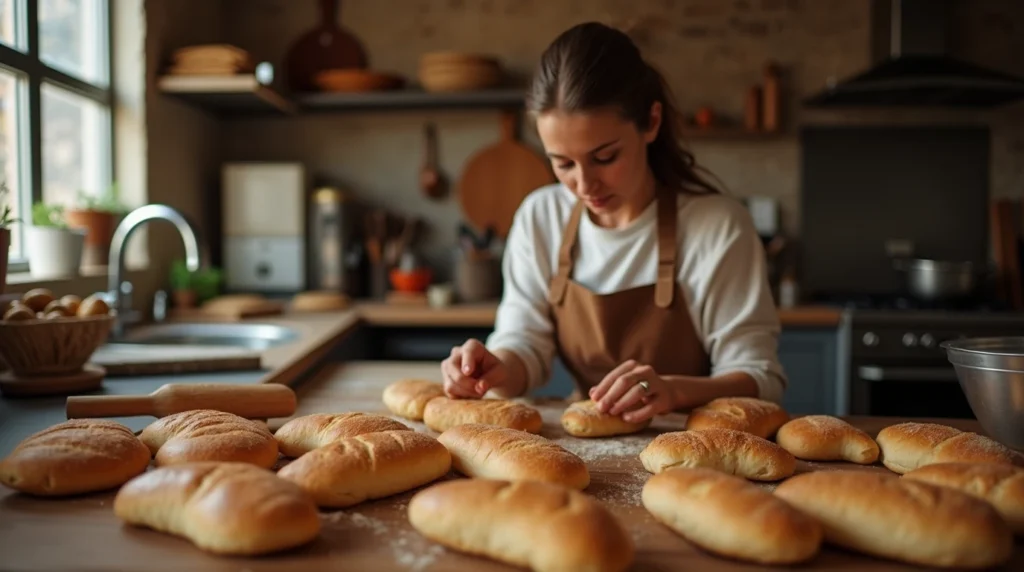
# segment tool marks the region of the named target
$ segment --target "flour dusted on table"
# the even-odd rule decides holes
[[[430,541],[415,531],[406,527],[389,524],[383,520],[365,515],[359,512],[347,511],[340,511],[325,515],[327,522],[344,526],[351,525],[361,529],[369,530],[376,537],[388,536],[387,544],[393,561],[400,566],[412,572],[420,572],[431,566],[444,552],[444,547]],[[406,502],[400,504],[401,514],[405,513]]]

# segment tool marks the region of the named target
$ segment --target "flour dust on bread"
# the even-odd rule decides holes
[[[565,431],[572,436],[581,437],[604,437],[631,434],[644,430],[651,424],[651,418],[641,422],[629,422],[624,420],[621,415],[614,415],[602,412],[597,409],[596,403],[589,399],[571,403],[562,414],[560,421]]]
[[[201,461],[244,462],[267,468],[273,466],[278,459],[278,444],[265,424],[229,413],[213,410],[189,410],[161,418],[146,427],[138,437],[153,452],[157,466]]]
[[[1000,565],[1012,557],[1013,537],[1008,525],[988,503],[957,490],[902,478],[890,473],[856,470],[803,472],[779,484],[774,494],[820,522],[823,528],[826,543],[874,556],[921,566],[942,568],[985,569]]]
[[[836,417],[827,415],[808,415],[791,420],[777,430],[776,443],[800,459],[815,461],[846,461],[859,464],[871,464],[878,460],[879,447],[867,433]]]
[[[642,504],[655,519],[697,546],[717,555],[760,564],[780,565],[807,562],[819,552],[823,534],[818,522],[760,487],[743,479],[711,469],[699,468],[671,468],[649,477],[642,490]]]
[[[672,467],[695,468],[707,468],[752,480],[765,481],[776,481],[793,475],[796,467],[796,460],[793,455],[775,443],[747,432],[730,429],[708,429],[662,433],[654,438],[638,456],[647,471],[655,474]]]
[[[103,491],[117,487],[146,470],[151,460],[150,450],[126,426],[113,421],[98,419],[72,419],[27,436],[0,462],[0,483],[19,492],[40,496],[63,496]]]
[[[385,388],[382,395],[382,400],[387,409],[396,415],[415,421],[422,421],[426,405],[432,398],[444,396],[443,385],[437,382],[421,379],[403,379],[392,383]]]
[[[319,413],[306,415],[289,420],[274,433],[281,453],[287,457],[294,458],[323,445],[345,438],[375,432],[398,430],[413,430],[404,424],[389,417],[361,412],[345,412],[341,413]]]
[[[636,548],[631,536],[616,517],[600,502],[586,494],[571,488],[539,481],[514,481],[483,479],[458,479],[434,484],[415,494],[409,502],[407,512],[410,524],[422,535],[453,550],[491,559],[535,572],[623,572],[633,564]]]
[[[1006,464],[950,462],[930,464],[906,473],[902,478],[953,488],[981,499],[992,505],[1017,535],[1024,538],[1024,469]]]
[[[295,483],[308,493],[320,507],[342,508],[408,491],[443,477],[451,469],[451,457],[448,449],[432,436],[408,430],[393,430],[363,434],[337,440],[308,452],[279,470],[277,475],[281,478]]]
[[[713,400],[702,406],[695,408],[688,416],[685,428],[689,430],[714,429],[731,429],[747,432],[766,439],[772,437],[780,427],[790,420],[788,413],[779,405],[773,402],[749,397],[721,397]]]
[[[540,413],[537,409],[512,400],[498,399],[453,399],[445,397],[436,397],[428,402],[424,410],[423,421],[428,428],[440,433],[458,425],[471,423],[492,425],[520,430],[536,434],[540,433],[543,423]]]
[[[114,501],[114,513],[122,521],[186,539],[202,550],[221,555],[254,556],[272,553],[304,545],[317,537],[322,526],[315,502],[295,484],[279,478],[271,471],[246,463],[200,462],[160,467],[134,478],[119,490]]]
[[[993,463],[1024,467],[1024,455],[1014,451],[992,439],[972,432],[966,432],[943,424],[912,422],[905,422],[886,427],[878,433],[876,440],[880,448],[880,460],[891,471],[902,474],[929,464],[949,462]]]
[[[511,480],[535,480],[555,483],[577,489],[585,489],[590,484],[590,475],[585,462],[578,456],[544,437],[515,429],[479,424],[461,424],[444,432],[437,438],[450,452],[455,470],[469,477]]]

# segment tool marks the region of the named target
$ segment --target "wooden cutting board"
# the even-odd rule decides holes
[[[243,348],[229,347],[215,347],[196,345],[154,345],[110,343],[100,347],[91,357],[90,362],[105,367],[108,377],[184,373],[254,370],[261,367],[261,353]]]
[[[552,183],[555,179],[547,161],[533,150],[516,140],[516,128],[517,116],[515,112],[507,111],[502,114],[502,133],[500,141],[479,151],[469,159],[459,182],[458,193],[463,211],[467,219],[481,232],[490,227],[494,229],[496,236],[506,239],[516,211],[524,198],[539,187]]]

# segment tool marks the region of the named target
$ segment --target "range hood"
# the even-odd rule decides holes
[[[1024,98],[1024,79],[1012,76],[952,58],[948,51],[948,31],[950,16],[948,0],[885,0],[874,4],[882,21],[888,16],[888,23],[883,29],[887,34],[888,54],[872,68],[831,85],[803,102],[806,107],[910,106],[972,107],[976,108],[1000,106]]]

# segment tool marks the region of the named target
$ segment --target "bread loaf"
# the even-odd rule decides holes
[[[825,541],[852,550],[875,556],[923,566],[977,569],[992,567],[1008,560],[1011,555],[1013,538],[1009,528],[996,511],[985,502],[955,490],[881,473],[865,471],[819,471],[796,475],[777,486],[776,495],[819,521],[823,528]]]
[[[288,457],[298,457],[311,450],[343,438],[375,432],[397,430],[412,430],[400,422],[384,416],[357,412],[344,412],[346,413],[329,414],[321,413],[305,415],[288,421],[277,430],[274,435],[281,453]]]
[[[394,382],[386,387],[382,396],[382,400],[387,409],[394,414],[417,422],[422,420],[427,402],[436,397],[445,396],[442,384],[427,380],[417,379],[405,379]]]
[[[903,478],[956,489],[986,501],[994,507],[1017,535],[1024,536],[1024,469],[1004,464],[982,463],[939,463],[925,466],[906,473]]]
[[[682,431],[663,433],[654,438],[640,453],[639,457],[645,469],[652,473],[658,473],[670,467],[681,467],[688,468],[703,467],[752,480],[773,481],[791,476],[795,472],[796,461],[792,454],[774,443],[747,432],[730,429],[709,429],[697,431]]]
[[[905,422],[886,427],[878,433],[876,440],[880,448],[880,456],[883,464],[892,471],[901,474],[929,464],[948,462],[963,462],[994,463],[1024,466],[1024,456],[987,437],[940,424],[912,422]]]
[[[157,466],[203,461],[244,462],[267,468],[273,466],[278,458],[278,444],[264,423],[247,419],[230,413],[213,410],[190,410],[160,418],[142,431],[139,438],[154,453]]]
[[[436,439],[428,435],[408,430],[394,430],[366,434],[340,439],[306,453],[278,471],[278,477],[295,483],[308,493],[320,507],[341,508],[407,491],[444,476],[451,469],[451,457],[447,449]]]
[[[448,429],[437,438],[451,452],[453,469],[469,477],[511,480],[536,480],[555,483],[581,490],[589,486],[590,478],[586,464],[581,458],[544,437],[515,429],[479,424],[464,424]]]
[[[710,469],[696,468],[671,468],[652,476],[642,488],[642,503],[654,518],[699,547],[722,556],[763,564],[794,564],[810,560],[818,553],[822,539],[821,527],[816,521],[760,487],[742,479]]]
[[[415,494],[408,504],[408,517],[411,525],[425,537],[455,550],[492,559],[538,572],[622,572],[633,563],[635,549],[631,537],[617,519],[601,504],[584,493],[559,485],[537,481],[510,481],[479,479],[459,479],[435,484]]]
[[[443,432],[460,424],[475,423],[506,427],[539,434],[543,423],[540,414],[536,409],[520,403],[502,399],[452,399],[445,397],[436,397],[428,402],[424,410],[423,421],[431,429],[438,432]]]
[[[620,435],[634,433],[641,431],[648,427],[651,423],[650,419],[640,422],[629,422],[624,420],[621,415],[613,415],[599,411],[592,400],[585,400],[572,403],[566,409],[561,418],[561,423],[566,432],[576,437],[599,437]]]
[[[204,551],[227,555],[259,555],[296,547],[311,541],[318,536],[321,524],[316,505],[298,486],[277,477],[271,471],[246,463],[197,462],[159,468],[132,479],[119,490],[114,501],[114,514],[124,522],[185,538]]]
[[[112,421],[97,419],[73,419],[55,425],[26,437],[0,463],[0,482],[16,491],[39,496],[63,496],[101,491],[117,487],[146,470],[151,460],[150,450],[125,426]]]
[[[809,415],[791,420],[778,429],[775,442],[799,459],[818,461],[847,461],[860,464],[871,464],[878,460],[879,447],[867,433],[836,417],[825,415]]]
[[[685,429],[696,430],[715,428],[733,429],[747,432],[766,439],[772,437],[780,427],[789,420],[789,415],[782,407],[775,403],[755,398],[743,397],[725,397],[715,399],[702,406],[695,409],[689,414]]]

